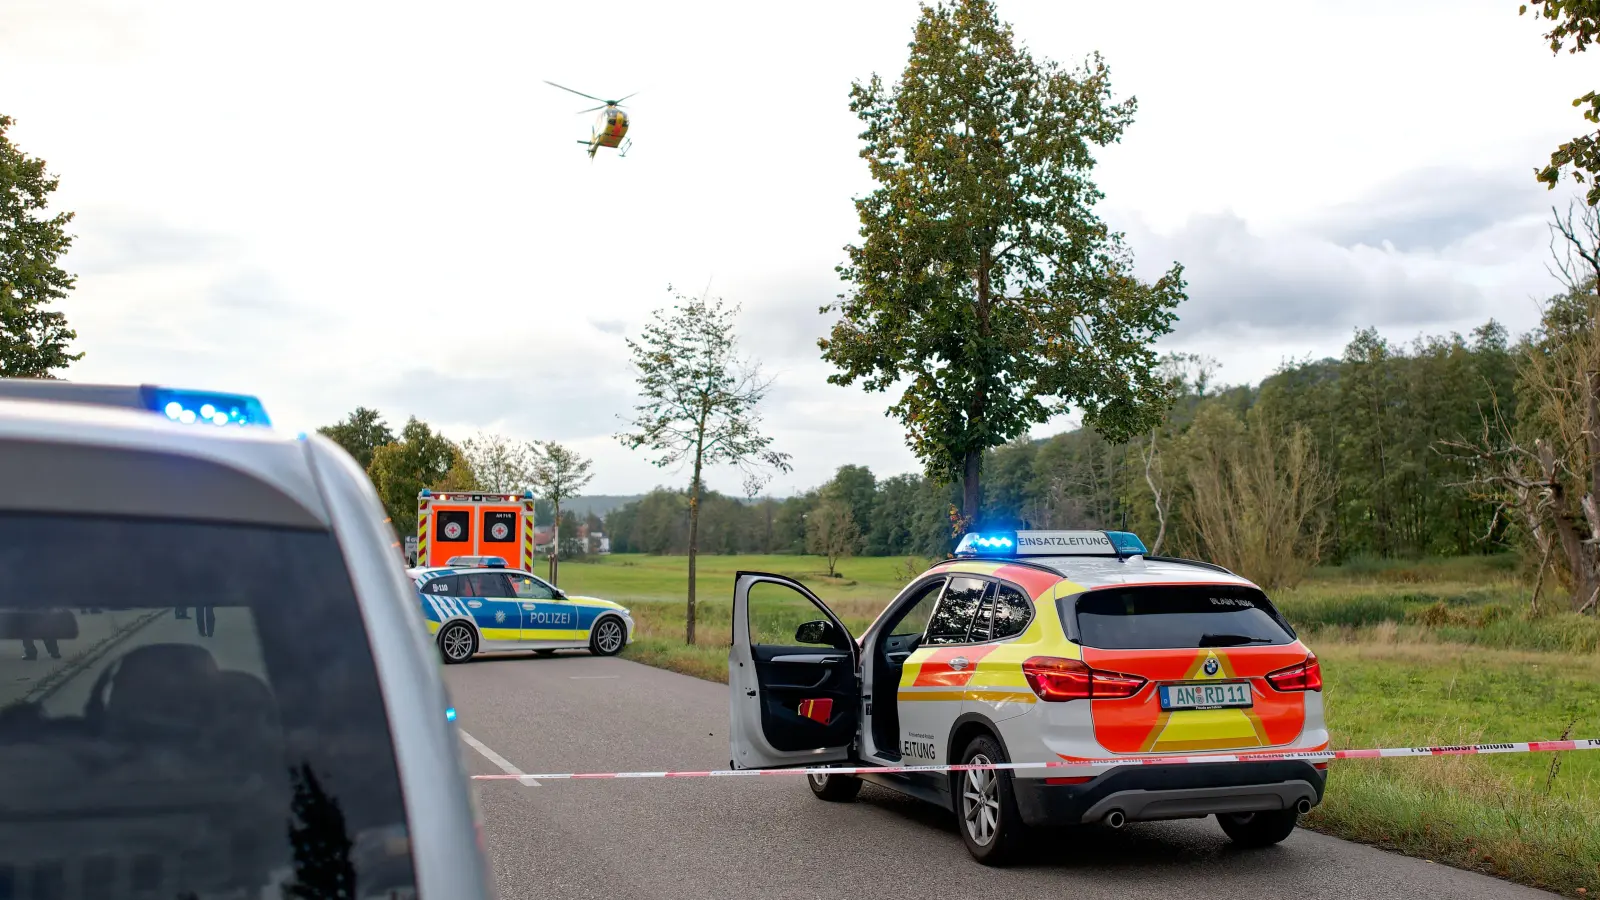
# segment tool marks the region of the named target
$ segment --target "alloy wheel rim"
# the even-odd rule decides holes
[[[964,772],[962,792],[963,823],[970,838],[980,846],[986,846],[992,842],[998,827],[1000,813],[997,773],[992,770],[977,769]],[[967,762],[971,765],[991,765],[991,760],[985,755],[980,753],[972,756]]]
[[[446,632],[443,643],[446,654],[452,659],[459,660],[470,656],[471,650],[471,634],[463,627],[458,625],[453,627]]]
[[[621,634],[620,627],[614,621],[608,620],[601,623],[597,638],[597,642],[601,649],[608,653],[613,652],[619,648],[621,643]]]

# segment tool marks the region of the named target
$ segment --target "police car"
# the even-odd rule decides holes
[[[935,565],[901,591],[858,640],[804,585],[783,576],[741,572],[736,581],[730,666],[732,767],[765,768],[820,765],[895,766],[1028,762],[1066,764],[1048,768],[809,777],[812,792],[826,801],[852,800],[865,779],[932,802],[957,813],[964,842],[974,857],[991,865],[1006,860],[1030,827],[1215,816],[1233,842],[1255,847],[1281,841],[1323,796],[1327,764],[1269,758],[1274,752],[1322,750],[1328,746],[1318,661],[1258,586],[1216,565],[1150,555],[1136,536],[1123,532],[1021,532],[966,534],[952,559]],[[1073,762],[1228,751],[1267,755],[1261,762],[1094,766]],[[800,620],[794,634],[773,633],[773,623]]]
[[[632,641],[635,627],[629,610],[614,602],[592,597],[571,596],[526,571],[508,570],[502,557],[452,558],[446,567],[412,570],[426,625],[446,663],[463,663],[482,651],[531,650],[547,656],[561,649],[586,649],[598,656],[614,656]]]
[[[255,397],[150,387],[0,379],[0,470],[8,474],[0,499],[0,559],[9,587],[0,598],[0,829],[0,897],[231,897],[298,896],[488,898],[493,895],[455,725],[438,665],[412,621],[413,588],[395,563],[396,537],[362,468],[326,438],[276,431]],[[50,655],[25,653],[33,641],[45,641]],[[207,614],[177,617],[200,603]]]

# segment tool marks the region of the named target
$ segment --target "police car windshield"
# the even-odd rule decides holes
[[[169,521],[0,513],[0,564],[9,575],[0,600],[0,896],[32,897],[414,896],[415,883],[395,759],[368,640],[338,546],[330,533]]]
[[[1292,631],[1264,594],[1253,588],[1230,585],[1146,585],[1096,590],[1060,600],[1062,621],[1075,621],[1080,644],[1101,649],[1189,649],[1287,644],[1294,640]]]

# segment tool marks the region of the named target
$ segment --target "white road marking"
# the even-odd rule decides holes
[[[620,677],[616,675],[604,675],[600,676],[569,676],[569,680],[585,680],[608,679],[614,679]]]
[[[525,786],[541,786],[538,781],[528,776],[521,770],[474,737],[463,730],[458,729],[463,741],[469,745],[506,774],[514,777]]]

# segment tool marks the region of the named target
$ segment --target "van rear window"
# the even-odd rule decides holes
[[[0,897],[186,898],[415,896],[415,880],[395,757],[368,638],[339,547],[330,533],[175,521],[0,513],[0,711]]]
[[[1060,600],[1062,620],[1076,622],[1077,639],[1082,645],[1103,649],[1184,649],[1287,644],[1294,640],[1293,631],[1264,594],[1257,589],[1227,585],[1150,585],[1096,590]]]

